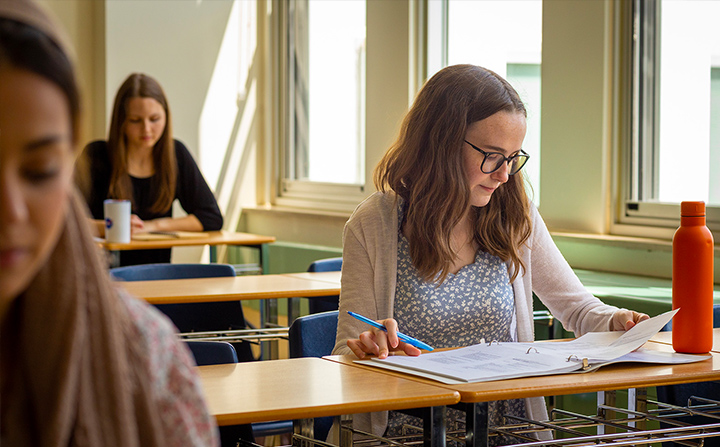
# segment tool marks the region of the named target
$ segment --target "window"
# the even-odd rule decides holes
[[[523,170],[534,191],[533,197],[536,203],[539,199],[540,145],[540,107],[542,27],[542,0],[521,0],[509,2],[502,0],[471,1],[461,0],[429,0],[428,11],[428,72],[430,76],[444,66],[465,63],[479,65],[494,71],[508,80],[518,92],[526,106],[528,114],[528,127],[523,149],[533,157]]]
[[[326,1],[306,0],[294,0],[280,3],[287,26],[283,27],[286,48],[285,77],[287,95],[283,95],[284,107],[282,155],[279,201],[290,199],[293,205],[312,202],[314,207],[336,208],[338,200],[356,204],[364,190],[365,176],[365,65],[366,9],[365,0]]]
[[[675,228],[679,223],[679,202],[686,200],[706,201],[708,226],[714,231],[720,230],[720,108],[720,30],[713,21],[720,15],[720,2],[663,0],[633,0],[630,14],[634,28],[625,38],[632,50],[632,81],[624,93],[625,102],[630,104],[632,120],[621,143],[622,158],[621,207],[618,221],[623,224]]]
[[[401,119],[426,77],[449,63],[472,63],[485,66],[505,76],[516,88],[528,107],[528,133],[523,148],[534,157],[525,169],[537,200],[539,193],[541,0],[471,2],[460,0],[425,0],[417,2],[291,0],[272,3],[280,43],[277,72],[279,112],[273,119],[279,124],[272,135],[278,139],[275,205],[350,212],[372,189],[371,171],[397,135]]]

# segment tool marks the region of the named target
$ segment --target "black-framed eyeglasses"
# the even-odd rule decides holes
[[[530,157],[527,153],[521,150],[516,154],[510,157],[505,157],[502,153],[494,152],[488,152],[481,149],[466,140],[463,140],[475,150],[483,154],[484,158],[481,167],[481,171],[486,174],[490,174],[500,169],[503,163],[508,163],[508,175],[513,175],[520,171],[526,163]]]

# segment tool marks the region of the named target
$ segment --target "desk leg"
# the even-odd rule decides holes
[[[489,442],[489,409],[487,401],[486,402],[472,403],[466,405],[466,447],[487,447]]]
[[[314,439],[314,419],[301,419],[293,421],[293,429],[294,433],[310,438]],[[302,440],[297,443],[293,442],[293,445],[298,445],[301,447],[309,446],[310,444],[308,441]]]
[[[277,299],[263,299],[260,308],[261,316],[260,314],[261,327],[266,328],[271,328],[278,327],[278,308]],[[275,359],[279,359],[279,346],[277,341],[262,341],[261,358],[264,360]]]
[[[269,271],[269,261],[268,250],[269,252],[268,244],[262,244],[258,246],[259,250],[259,265],[261,269],[261,274],[267,274]]]
[[[287,298],[287,307],[288,327],[293,323],[294,319],[300,316],[300,298]]]
[[[647,388],[630,388],[628,391],[628,410],[643,413],[647,413]],[[629,422],[629,426],[645,430],[646,426],[645,420],[637,422]]]
[[[611,410],[601,410],[599,406],[602,405],[606,405],[614,407],[616,406],[616,391],[601,391],[597,393],[598,416],[605,419],[615,419],[615,411]],[[611,433],[615,432],[615,428],[602,424],[597,425],[597,434],[599,435]]]
[[[334,424],[333,428],[337,427],[339,434],[339,447],[353,447],[353,435],[352,430],[353,422],[352,415],[344,415],[340,417],[340,424]]]
[[[217,247],[213,245],[210,245],[209,248],[209,262],[212,263],[217,263]]]
[[[423,412],[423,443],[424,447],[445,447],[446,443],[446,407],[444,406],[426,408]]]

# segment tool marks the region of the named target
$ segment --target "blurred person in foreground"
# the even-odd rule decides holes
[[[27,0],[1,0],[0,5],[0,445],[9,446],[214,446],[218,444],[217,426],[207,410],[189,351],[176,337],[173,324],[152,307],[127,295],[113,285],[91,236],[86,205],[73,186],[73,170],[78,139],[80,102],[73,66],[58,29],[37,5]]]

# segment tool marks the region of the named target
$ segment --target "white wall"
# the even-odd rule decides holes
[[[610,11],[608,2],[596,1],[555,0],[543,2],[542,81],[542,132],[541,137],[542,157],[540,170],[541,186],[540,212],[551,229],[600,234],[607,233],[609,224],[610,144],[610,81],[611,72],[609,63],[610,41]]]
[[[128,75],[134,72],[142,72],[156,78],[164,88],[170,105],[175,135],[186,143],[193,153],[197,155],[200,113],[208,90],[224,33],[230,14],[233,2],[219,1],[159,1],[125,0],[126,1],[106,1],[106,68],[107,100],[106,121],[109,119],[116,90]]]
[[[205,1],[169,0],[159,1],[126,0],[122,1],[106,1],[106,26],[105,30],[106,52],[106,99],[105,122],[109,122],[115,94],[120,85],[129,74],[140,71],[158,80],[165,90],[171,110],[174,136],[185,143],[195,158],[211,188],[215,192],[226,220],[225,228],[236,228],[242,205],[255,205],[255,163],[256,89],[248,75],[254,56],[254,41],[247,42],[247,30],[240,30],[241,19],[255,13],[254,7],[249,9],[244,1]],[[196,261],[198,250],[175,250],[173,260]],[[238,58],[241,47],[246,57]],[[238,93],[244,94],[239,102]]]

